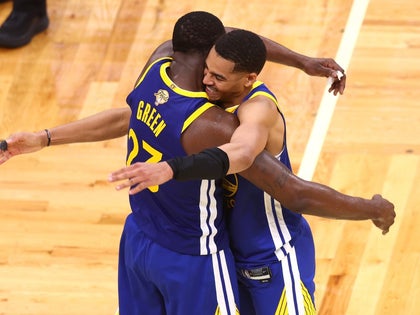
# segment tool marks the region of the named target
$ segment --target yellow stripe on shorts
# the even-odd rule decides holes
[[[316,310],[312,300],[311,296],[308,291],[304,284],[301,281],[301,287],[304,303],[304,305],[305,315],[316,315]],[[280,297],[278,306],[274,315],[289,315],[287,304],[286,292],[284,288],[281,296],[282,297]]]

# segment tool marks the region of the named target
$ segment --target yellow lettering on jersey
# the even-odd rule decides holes
[[[142,118],[144,105],[145,105],[143,101],[140,101],[138,105],[137,113],[136,114],[136,118],[139,120],[143,119]]]
[[[158,125],[154,130],[154,133],[157,138],[159,135],[166,126],[166,122],[165,124],[164,120],[161,120]]]
[[[152,106],[148,103],[146,103],[145,107],[143,104],[142,108],[143,106],[143,110],[142,117],[140,119],[141,121],[145,123],[147,120],[151,107]],[[143,101],[139,102],[144,104],[144,102]],[[140,106],[139,107],[140,109]]]
[[[151,121],[154,117],[155,119],[156,110],[154,107],[148,116],[147,119],[146,124],[152,129],[150,125],[151,123]]]
[[[166,126],[166,124],[159,113],[157,112],[156,108],[152,108],[152,106],[148,103],[143,102],[145,101],[140,101],[138,105],[138,107],[136,117],[138,120],[146,124],[156,137],[161,133]]]

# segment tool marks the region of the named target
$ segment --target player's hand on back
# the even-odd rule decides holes
[[[163,184],[173,178],[173,171],[167,162],[151,163],[138,162],[126,167],[118,170],[110,174],[108,178],[109,182],[119,182],[116,187],[117,190],[121,190],[130,187],[129,194],[135,194],[149,187]]]

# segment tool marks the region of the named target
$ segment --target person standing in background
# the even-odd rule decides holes
[[[46,0],[13,0],[13,9],[9,15],[0,27],[0,47],[5,48],[18,48],[29,44],[34,36],[42,32],[48,28],[49,24],[49,20],[47,10],[47,5]],[[0,3],[5,2],[9,0],[0,0]]]

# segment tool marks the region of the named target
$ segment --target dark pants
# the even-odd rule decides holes
[[[13,3],[13,10],[16,11],[30,12],[36,14],[43,15],[47,13],[47,0],[14,0]]]

